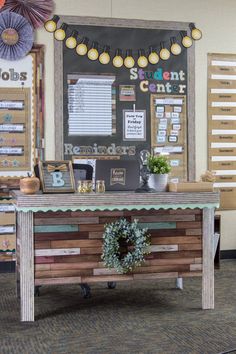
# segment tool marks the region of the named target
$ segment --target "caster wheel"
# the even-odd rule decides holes
[[[34,296],[40,296],[40,287],[42,286],[35,286],[34,291]]]
[[[91,298],[91,290],[88,284],[84,283],[86,284],[80,284],[81,290],[82,290],[83,298],[86,299]]]
[[[116,287],[116,282],[108,282],[107,285],[108,289],[115,289]]]

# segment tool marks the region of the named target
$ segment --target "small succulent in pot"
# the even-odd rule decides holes
[[[160,192],[165,191],[167,190],[168,176],[169,172],[171,171],[171,167],[167,156],[163,155],[149,155],[147,164],[150,174],[149,183],[150,187],[154,188],[155,190]]]

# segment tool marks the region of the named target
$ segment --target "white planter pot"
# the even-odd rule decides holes
[[[161,192],[165,192],[167,190],[168,178],[168,174],[150,174],[149,180],[148,182],[150,187],[155,189],[156,191]]]

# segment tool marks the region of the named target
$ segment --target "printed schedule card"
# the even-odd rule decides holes
[[[170,176],[170,181],[173,182],[187,181],[187,138],[186,115],[186,96],[175,95],[156,95],[151,95],[151,144],[153,152],[157,154],[166,154],[169,158],[170,164],[172,168]]]
[[[220,209],[236,209],[236,55],[228,54],[208,54],[208,169],[214,171],[216,175],[216,181],[213,186],[221,191],[221,200]]]

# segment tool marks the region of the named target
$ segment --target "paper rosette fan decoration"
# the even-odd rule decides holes
[[[45,21],[49,19],[52,13],[54,6],[53,0],[6,0],[5,5],[3,9],[11,11],[19,14],[26,18],[34,28],[42,27],[43,26]]]
[[[0,9],[4,6],[5,2],[5,0],[0,0]]]
[[[17,60],[23,58],[31,49],[33,45],[33,38],[34,40],[33,32],[33,28],[26,19],[22,16],[12,12],[5,11],[0,13],[0,58],[8,60]]]

